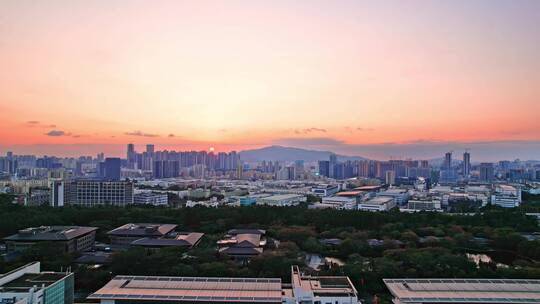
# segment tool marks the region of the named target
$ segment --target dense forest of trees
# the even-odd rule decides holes
[[[41,260],[44,269],[55,270],[71,265],[76,273],[77,290],[91,292],[100,287],[116,274],[196,276],[244,276],[279,277],[288,282],[291,264],[298,264],[306,271],[312,271],[304,263],[305,253],[312,253],[338,258],[346,262],[343,267],[322,268],[318,274],[331,274],[348,275],[367,300],[374,294],[386,294],[381,279],[387,277],[477,277],[540,278],[540,241],[525,238],[539,230],[536,218],[525,215],[522,209],[485,208],[482,212],[471,216],[421,212],[412,214],[396,212],[376,213],[339,210],[311,210],[304,207],[290,207],[286,208],[258,206],[235,208],[143,208],[139,207],[117,208],[109,207],[88,209],[71,207],[60,208],[40,207],[24,207],[12,204],[9,196],[0,196],[0,238],[15,233],[22,228],[45,225],[86,225],[99,227],[98,240],[107,242],[106,231],[129,222],[177,223],[180,230],[204,232],[205,236],[199,246],[189,251],[171,248],[152,253],[137,248],[113,254],[113,264],[96,270],[72,264],[76,257],[56,252],[53,246],[39,245],[9,263],[0,261],[0,273],[29,261]],[[241,227],[267,229],[267,236],[280,241],[279,247],[267,250],[244,267],[228,259],[216,255],[215,243],[227,230]],[[465,253],[486,253],[492,257],[493,262],[476,264],[467,257]],[[338,245],[324,245],[319,240],[325,238],[338,238],[343,241]],[[369,244],[371,239],[382,240],[380,245]]]

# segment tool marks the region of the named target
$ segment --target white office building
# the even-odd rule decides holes
[[[257,199],[257,205],[281,206],[279,207],[288,206],[294,206],[299,204],[302,202],[306,202],[307,200],[306,196],[302,195],[292,194],[282,194],[278,195],[274,195],[265,197],[261,197]]]
[[[496,185],[493,193],[491,197],[491,204],[499,206],[506,208],[510,208],[517,207],[521,204],[522,199],[521,196],[521,190],[519,187],[515,187],[510,185]]]
[[[357,209],[357,199],[354,197],[334,196],[330,196],[332,197],[323,197],[322,200],[322,204],[331,208],[343,210],[350,210]]]
[[[405,205],[407,202],[409,198],[409,191],[406,189],[392,188],[389,189],[385,191],[379,192],[377,194],[378,198],[379,196],[386,197],[390,197],[394,199],[395,203],[399,206]]]
[[[367,200],[368,201],[363,201],[358,204],[358,210],[369,211],[387,211],[395,207],[396,207],[396,202],[395,204],[394,198],[390,197],[380,196]]]
[[[74,277],[73,273],[67,272],[41,272],[39,262],[34,262],[23,266],[5,274],[0,274],[0,303],[5,304],[69,304],[73,303],[74,293]]]
[[[140,193],[136,193],[134,196],[134,204],[146,205],[163,206],[167,206],[168,204],[168,197],[167,193],[142,192]]]
[[[405,211],[437,211],[442,210],[441,206],[441,202],[440,198],[436,197],[426,197],[428,198],[424,198],[410,199],[407,204],[407,210],[402,210]]]
[[[325,184],[323,185],[319,185],[312,188],[312,193],[317,196],[322,197],[332,196],[332,195],[336,194],[339,190],[339,186],[337,185],[329,185]]]

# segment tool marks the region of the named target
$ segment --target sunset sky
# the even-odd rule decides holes
[[[540,1],[531,0],[395,1],[115,1],[60,1],[4,0],[0,2],[0,152],[10,149],[23,153],[92,154],[100,149],[112,154],[123,152],[126,143],[154,143],[158,148],[236,150],[275,144],[322,149],[377,158],[396,156],[432,156],[447,148],[480,145],[507,146],[518,157],[540,156],[540,87]],[[427,147],[423,154],[407,149],[414,146]]]

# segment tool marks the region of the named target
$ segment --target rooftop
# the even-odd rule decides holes
[[[496,186],[496,189],[500,189],[504,191],[516,191],[516,187],[512,186],[513,185],[500,184]]]
[[[339,187],[337,185],[321,184],[319,185],[317,185],[312,188],[317,189],[331,189]]]
[[[282,299],[281,279],[255,278],[222,278],[200,277],[163,277],[141,276],[116,276],[102,288],[89,296],[88,299],[125,300],[134,300],[188,302],[217,302],[240,303],[281,303]]]
[[[68,272],[64,273],[50,272],[40,272],[40,262],[32,262],[4,274],[0,274],[0,293],[5,292],[28,292],[28,289],[35,286],[39,288],[49,286],[72,274]]]
[[[336,196],[349,197],[353,196],[354,197],[363,195],[366,192],[357,190],[358,191],[348,191],[338,192],[336,195]]]
[[[242,234],[230,235],[225,236],[225,238],[216,242],[220,246],[237,247],[250,248],[265,246],[266,240],[261,237],[263,235],[259,234],[243,233]]]
[[[53,284],[67,276],[68,274],[64,273],[48,272],[43,272],[39,273],[27,273],[21,276],[16,279],[5,284],[0,287],[0,291],[3,289],[23,289],[30,288],[34,286],[42,286],[46,287]]]
[[[378,196],[362,203],[362,204],[381,205],[385,204],[393,200],[393,198],[392,197],[382,196]]]
[[[334,202],[342,202],[344,203],[354,201],[352,202],[356,202],[356,200],[354,197],[342,196],[332,196],[330,197],[325,197],[321,200],[324,202],[329,202],[327,201]]]
[[[391,293],[403,303],[420,303],[424,302],[437,303],[536,303],[540,302],[540,280],[522,280],[500,279],[383,279],[384,282]]]
[[[148,237],[158,237],[163,236],[169,233],[175,229],[178,226],[174,224],[163,224],[141,223],[129,223],[112,230],[106,233],[109,235],[118,236],[130,236],[137,237],[135,236]]]
[[[18,231],[18,233],[4,238],[4,240],[15,241],[63,241],[70,240],[95,231],[99,228],[95,227],[71,226],[41,226],[39,227],[34,227],[23,229]]]
[[[371,186],[362,186],[355,188],[354,189],[354,190],[365,191],[371,191],[378,190],[382,188],[382,186],[378,185],[373,185]]]
[[[236,247],[256,247],[260,246],[261,236],[260,234],[239,234],[235,236],[237,241]]]
[[[178,246],[182,246],[191,247],[197,244],[203,236],[205,234],[194,232],[188,233],[178,233],[175,237],[151,238],[147,237],[136,240],[131,243],[131,245],[141,246],[156,247]]]
[[[233,256],[256,255],[263,253],[263,248],[257,247],[237,247],[233,246],[231,247],[224,247],[219,249],[219,253],[225,254]]]
[[[134,196],[141,197],[147,197],[149,198],[157,196],[167,196],[167,194],[165,193],[158,192],[144,191],[146,192],[142,192],[134,193]]]
[[[344,276],[307,276],[301,274],[297,266],[292,266],[292,281],[293,291],[297,288],[301,288],[306,292],[310,293],[311,292],[316,296],[321,294],[325,296],[330,295],[340,297],[351,297],[356,296],[357,292],[349,278]]]
[[[388,189],[379,193],[379,195],[384,196],[385,194],[389,195],[393,195],[404,194],[408,192],[408,190],[406,189],[394,188],[390,188],[392,189]]]
[[[266,197],[263,197],[260,199],[264,200],[268,200],[277,201],[284,200],[293,199],[304,196],[297,194],[280,194],[278,195],[274,195]]]
[[[261,229],[232,229],[228,231],[228,234],[232,235],[243,234],[258,234],[263,235],[267,232],[265,230]]]

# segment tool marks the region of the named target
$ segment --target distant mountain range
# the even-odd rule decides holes
[[[288,161],[303,160],[307,162],[313,162],[321,160],[328,160],[331,154],[335,154],[335,153],[328,151],[311,150],[298,148],[279,146],[275,145],[258,149],[246,150],[239,152],[241,160],[247,162],[259,162],[264,160],[269,161],[282,161],[284,162]],[[337,157],[339,161],[355,160],[365,160],[366,158],[355,156],[347,156],[336,154]]]

